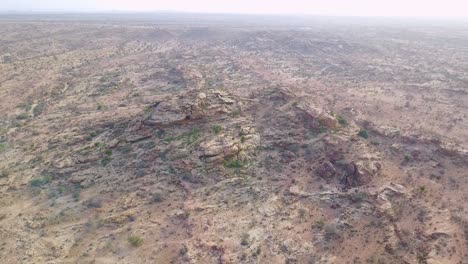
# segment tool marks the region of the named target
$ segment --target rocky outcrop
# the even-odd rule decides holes
[[[334,176],[337,172],[334,166],[330,161],[326,160],[326,161],[320,163],[319,167],[317,170],[318,175],[321,177],[326,179]]]
[[[155,103],[143,123],[150,126],[166,127],[168,126],[177,125],[192,120],[196,120],[211,116],[224,115],[240,110],[241,104],[234,100],[233,96],[227,93],[227,92],[215,90],[215,91],[202,92],[192,91],[180,94],[178,96]]]
[[[346,186],[352,187],[361,185],[368,184],[377,173],[382,169],[382,165],[378,162],[366,161],[359,161],[355,162],[352,162],[347,165],[347,169],[349,174],[346,175],[345,182]]]
[[[306,119],[310,119],[312,121],[316,120],[319,124],[324,126],[330,129],[334,128],[337,126],[338,122],[335,117],[327,113],[321,109],[314,107],[309,104],[305,103],[299,103],[295,106],[300,110],[301,110],[306,118]]]
[[[203,142],[200,146],[202,149],[203,155],[202,153],[201,158],[203,158],[209,163],[218,162],[222,161],[237,154],[239,150],[238,142],[230,137],[220,136],[208,141],[209,142]]]
[[[200,144],[201,152],[200,158],[209,163],[218,163],[231,158],[234,158],[239,161],[247,161],[250,157],[250,153],[259,145],[260,138],[252,126],[241,126],[239,129],[227,130],[211,139]]]

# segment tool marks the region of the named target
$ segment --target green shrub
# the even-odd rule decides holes
[[[0,178],[5,178],[9,176],[9,172],[6,170],[2,170],[0,173]]]
[[[248,246],[249,244],[249,237],[250,237],[248,233],[243,233],[241,237],[241,243],[239,243],[243,246]]]
[[[323,229],[325,225],[325,222],[322,220],[317,220],[313,225],[314,228]]]
[[[110,156],[107,156],[102,159],[101,160],[101,165],[105,167],[106,166],[110,163],[112,159],[111,158]]]
[[[326,128],[328,127],[322,126],[319,128],[319,133],[322,134],[322,133],[326,133],[328,129]]]
[[[304,208],[301,208],[298,210],[299,218],[305,218],[307,212]]]
[[[156,146],[155,142],[151,141],[150,141],[148,142],[147,142],[141,145],[142,148],[149,150],[155,148],[153,147],[157,147]]]
[[[368,196],[367,193],[363,192],[355,192],[350,194],[350,199],[352,202],[359,203],[367,199]]]
[[[159,203],[163,201],[164,201],[163,195],[161,193],[157,192],[153,194],[151,199],[153,203]]]
[[[80,200],[81,192],[81,188],[79,187],[77,187],[73,189],[72,192],[72,198],[73,198],[75,202],[78,202]]]
[[[128,237],[128,240],[130,244],[134,247],[138,247],[142,245],[143,243],[143,238],[140,238],[142,237],[135,235],[131,235],[133,236]]]
[[[224,166],[228,168],[240,168],[244,167],[244,165],[241,161],[237,160],[233,160],[229,161],[225,161],[224,163]]]
[[[404,158],[405,162],[410,162],[412,159],[412,157],[408,155],[405,155]]]
[[[90,132],[88,136],[85,138],[89,141],[90,141],[94,138],[99,135],[99,132],[95,131],[91,131],[93,132]]]
[[[169,143],[175,140],[175,138],[171,136],[169,137],[164,139],[164,143],[165,142]]]
[[[188,252],[188,248],[184,245],[183,244],[179,250],[179,255],[183,256],[184,255]]]
[[[96,142],[94,145],[95,147],[100,149],[105,147],[107,145],[105,143],[101,142]]]
[[[175,138],[175,140],[182,140],[186,145],[190,145],[196,142],[201,136],[201,129],[197,128],[192,128],[191,131],[183,133]]]
[[[219,134],[223,129],[220,125],[214,125],[213,124],[212,129],[215,134]]]
[[[43,103],[39,103],[38,106],[37,104],[33,110],[34,117],[35,116],[36,116],[40,115],[43,111],[45,107]]]
[[[339,115],[337,115],[336,118],[339,124],[343,125],[347,125],[347,122],[343,116]]]
[[[159,131],[155,132],[155,136],[160,139],[162,139],[165,135],[165,131],[163,130],[157,130]]]
[[[52,181],[52,177],[53,176],[47,175],[40,178],[33,179],[29,182],[30,186],[36,188],[41,187],[51,182]]]
[[[358,132],[358,136],[359,136],[366,139],[368,138],[368,131],[363,129],[362,129]]]
[[[0,143],[0,153],[6,150],[6,143]]]
[[[131,145],[125,145],[120,147],[119,146],[118,150],[123,153],[129,153],[132,149]]]
[[[329,225],[325,227],[324,232],[324,237],[327,241],[332,239],[340,237],[339,236],[339,234],[338,230],[335,225]]]
[[[20,115],[16,116],[16,119],[19,120],[23,120],[29,118],[29,114],[27,113],[21,113]]]

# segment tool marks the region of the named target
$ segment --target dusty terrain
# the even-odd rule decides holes
[[[387,21],[381,20],[314,18],[302,19],[245,17],[154,15],[76,16],[78,15],[0,16],[0,263],[417,263],[468,263],[468,27],[460,23]]]

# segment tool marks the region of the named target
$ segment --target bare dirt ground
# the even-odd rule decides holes
[[[3,263],[391,263],[468,263],[468,27],[461,23],[323,18],[151,15],[76,15],[0,16],[0,257]]]

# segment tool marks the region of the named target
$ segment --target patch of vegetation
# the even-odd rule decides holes
[[[6,170],[2,170],[0,173],[0,178],[5,178],[9,176],[9,172]]]
[[[167,161],[168,159],[167,155],[169,152],[169,150],[165,150],[165,151],[160,152],[158,156],[159,156],[159,158],[163,161]]]
[[[287,145],[284,148],[284,150],[287,150],[292,152],[296,154],[301,150],[302,146],[301,144],[295,143],[291,143]]]
[[[22,113],[17,116],[16,117],[17,120],[23,120],[29,118],[29,114],[27,113]]]
[[[142,237],[135,235],[131,235],[133,236],[128,237],[128,242],[134,247],[138,247],[142,245],[143,243],[143,238],[140,238]]]
[[[419,193],[423,194],[423,193],[427,192],[427,188],[424,186],[420,186],[418,189]]]
[[[343,125],[347,125],[348,124],[346,120],[343,116],[339,115],[337,115],[336,118],[339,124]]]
[[[190,212],[186,211],[181,215],[181,217],[182,219],[187,220],[190,216]]]
[[[249,239],[250,237],[248,233],[243,233],[241,237],[241,242],[239,243],[243,246],[248,246],[250,244]]]
[[[367,199],[368,196],[367,193],[363,192],[355,192],[350,194],[350,200],[355,203],[359,203]]]
[[[107,149],[105,152],[105,155],[110,156],[112,155],[112,150],[111,149]]]
[[[228,168],[234,168],[238,169],[244,167],[245,165],[244,163],[238,160],[232,160],[228,161],[224,161],[223,165]]]
[[[40,103],[38,104],[34,107],[33,112],[34,116],[38,116],[39,115],[43,112],[45,107],[43,103]]]
[[[145,149],[149,150],[155,148],[153,147],[157,147],[156,146],[155,142],[151,141],[147,142],[146,142],[140,145],[143,149]]]
[[[404,157],[404,161],[406,162],[410,162],[412,159],[413,158],[409,155],[405,155]]]
[[[118,150],[123,153],[127,153],[131,151],[132,149],[131,145],[126,145],[119,147]]]
[[[101,142],[96,142],[94,145],[96,148],[101,149],[105,147],[107,145],[105,143]]]
[[[181,256],[186,254],[188,251],[188,250],[187,246],[184,245],[183,244],[179,250],[179,255],[181,255]]]
[[[112,158],[109,156],[107,156],[102,159],[101,160],[101,164],[104,168],[106,166],[111,162]]]
[[[331,239],[337,238],[339,237],[339,233],[337,227],[334,225],[327,225],[324,230],[324,238],[328,241],[333,240]]]
[[[6,149],[6,143],[0,143],[0,153],[5,151]]]
[[[169,138],[165,138],[164,141],[168,143],[169,143],[175,140],[177,138],[171,137],[167,137]]]
[[[256,257],[260,255],[261,253],[261,249],[259,246],[252,254],[253,257]]]
[[[219,125],[213,125],[211,129],[212,129],[212,130],[215,134],[219,134],[223,129],[223,127]]]
[[[239,116],[241,113],[239,110],[235,110],[231,112],[230,115],[230,116],[235,117]]]
[[[300,208],[298,211],[299,218],[303,219],[304,218],[305,218],[307,212],[304,208]]]
[[[17,104],[17,108],[23,109],[26,112],[30,111],[32,107],[31,103],[22,103],[18,105]]]
[[[316,127],[310,128],[308,131],[307,136],[310,138],[314,138],[321,134],[326,133],[328,130],[328,128],[322,124],[320,124]]]
[[[66,190],[63,186],[61,186],[56,190],[60,193],[58,194],[63,194]]]
[[[103,109],[103,105],[100,103],[98,103],[96,109],[99,111]]]
[[[430,249],[428,245],[424,244],[420,246],[419,246],[417,250],[417,254],[416,259],[417,257],[417,263],[420,264],[427,264],[429,259],[431,258],[429,254],[430,253]]]
[[[197,179],[195,178],[194,177],[191,173],[184,173],[181,178],[183,178],[181,179],[187,182],[194,183],[198,183]]]
[[[92,198],[86,202],[86,206],[89,208],[101,208],[102,206],[102,200],[99,198]]]
[[[76,203],[77,202],[78,202],[80,198],[81,194],[81,187],[77,186],[79,187],[74,188],[72,191],[72,197]]]
[[[367,130],[363,129],[361,129],[358,133],[357,135],[363,138],[367,139],[369,137],[368,132]]]
[[[157,138],[162,139],[165,135],[166,134],[164,130],[157,130],[154,134]]]
[[[187,132],[186,132],[176,137],[176,140],[183,140],[183,141],[186,145],[190,145],[194,143],[200,138],[202,130],[198,128],[194,128]]]
[[[90,132],[86,138],[89,142],[90,141],[94,138],[99,135],[99,132],[97,131],[93,131],[91,132]]]
[[[30,186],[34,188],[38,188],[43,186],[51,182],[53,178],[49,175],[45,175],[45,176],[39,178],[33,179],[29,182]]]
[[[325,222],[322,220],[317,220],[313,225],[313,227],[319,229],[323,229],[325,226]]]
[[[164,201],[163,195],[161,193],[157,192],[153,194],[151,200],[154,203],[160,203]]]

